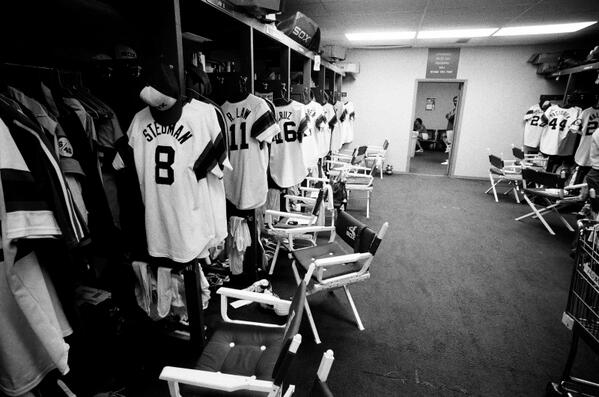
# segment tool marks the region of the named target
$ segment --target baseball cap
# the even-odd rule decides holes
[[[115,59],[120,60],[135,60],[137,59],[137,55],[135,51],[131,47],[121,44],[119,44],[115,46]]]
[[[91,59],[94,61],[101,61],[99,62],[106,61],[111,61],[114,59],[108,55],[104,53],[99,53],[91,57]]]
[[[182,106],[180,98],[180,91],[174,70],[162,62],[151,65],[145,69],[146,85],[140,93],[140,99],[150,106],[150,110],[155,120],[163,125],[168,125],[176,123],[182,115]]]

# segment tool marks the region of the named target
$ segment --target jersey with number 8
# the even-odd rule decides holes
[[[221,107],[226,119],[229,137],[230,161],[233,169],[224,171],[225,190],[227,199],[239,209],[253,209],[259,207],[265,203],[268,189],[267,183],[268,149],[263,142],[270,142],[279,131],[273,115],[266,101],[250,93],[246,99],[235,103],[225,102]]]
[[[219,139],[220,129],[216,114],[211,106],[194,100],[184,106],[180,120],[170,126],[163,126],[154,121],[149,108],[144,109],[136,114],[127,133],[129,140],[129,145],[133,148],[135,165],[145,206],[145,222],[149,255],[156,257],[166,257],[178,262],[189,262],[198,256],[212,239],[215,232],[214,218],[208,204],[215,199],[210,193],[205,176],[207,172],[221,174],[214,151],[214,142]],[[224,202],[224,196],[220,199]]]
[[[308,127],[308,121],[304,105],[296,101],[291,101],[288,105],[276,107],[276,117],[281,131],[275,138],[271,146],[270,157],[270,172],[272,178],[278,186],[285,188],[297,185],[307,176],[307,169],[304,162],[303,146],[302,143],[304,135]]]

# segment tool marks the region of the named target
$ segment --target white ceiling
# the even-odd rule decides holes
[[[344,37],[347,32],[395,30],[402,31],[435,30],[465,28],[480,28],[575,22],[599,20],[599,0],[286,0],[285,16],[300,10],[321,26],[322,44],[334,44],[350,47],[362,46],[350,42]],[[456,44],[456,39],[444,40],[407,40],[396,44],[422,47],[441,46],[501,45],[549,43],[590,36],[599,37],[599,23],[580,32],[560,35],[544,35],[524,37],[493,37],[472,39],[465,44]],[[589,46],[599,44],[594,42],[589,42]]]

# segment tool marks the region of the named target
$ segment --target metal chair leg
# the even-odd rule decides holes
[[[495,187],[496,184],[493,178],[491,173],[489,173],[489,178],[491,183],[491,187],[487,192],[490,190],[494,191],[493,192],[494,198],[497,203],[498,201],[497,193]]]
[[[308,317],[309,323],[313,333],[315,342],[317,344],[321,344],[321,342],[313,317],[308,301],[307,297],[305,300],[305,306],[304,308],[306,313]]]
[[[274,272],[275,265],[277,260],[281,244],[281,242],[279,241],[277,241],[277,245],[274,252],[269,271],[269,275],[272,275]]]
[[[542,215],[536,208],[532,202],[525,193],[524,198],[538,218],[543,224],[551,235],[555,235],[555,233],[543,217]],[[516,218],[517,222],[527,216],[522,217]]]
[[[365,329],[362,323],[361,319],[359,315],[352,297],[347,286],[343,286],[344,291],[351,307],[356,320],[357,324],[358,327],[361,331]]]
[[[569,223],[556,208],[552,208],[552,209],[560,219],[569,231],[573,232],[575,231]]]
[[[517,203],[520,204],[519,191],[519,186],[517,182],[516,182],[515,186],[513,190],[514,195]]]

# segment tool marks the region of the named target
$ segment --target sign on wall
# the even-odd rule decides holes
[[[436,98],[426,98],[425,109],[425,111],[432,111],[436,108],[435,107]]]
[[[430,48],[428,52],[428,58],[426,74],[426,78],[451,79],[455,79],[457,76],[457,72],[459,60],[460,50],[459,48]]]

